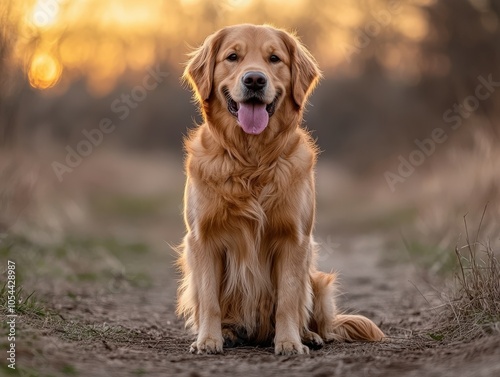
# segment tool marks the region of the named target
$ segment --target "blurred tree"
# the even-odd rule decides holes
[[[17,28],[19,24],[16,19],[16,9],[13,1],[4,1],[0,6],[0,148],[13,142],[15,133],[16,125],[15,119],[17,114],[16,105],[17,101],[12,101],[13,81],[13,67],[12,54],[17,38]]]
[[[429,103],[438,111],[451,106],[455,103],[461,103],[468,96],[475,95],[475,89],[480,84],[479,77],[487,79],[490,75],[495,82],[500,82],[500,0],[476,0],[464,1],[442,0],[427,8],[427,12],[432,29],[428,36],[421,44],[422,56],[426,57],[426,66],[432,68],[432,62],[438,61],[437,56],[446,56],[450,63],[449,74],[444,78],[446,82],[426,80],[422,88],[423,93],[432,99]],[[500,96],[492,96],[486,101],[481,101],[477,113],[487,117],[498,133],[500,114]]]

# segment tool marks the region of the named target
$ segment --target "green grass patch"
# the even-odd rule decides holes
[[[49,278],[53,280],[61,279],[71,281],[92,283],[97,282],[101,283],[116,280],[129,282],[132,286],[149,286],[148,276],[142,272],[134,271],[134,264],[126,268],[124,261],[130,261],[149,252],[149,248],[146,244],[137,242],[125,242],[112,238],[94,238],[66,237],[63,241],[52,244],[44,244],[36,243],[21,235],[8,235],[0,238],[0,256],[6,260],[10,259],[16,262],[16,277],[18,281],[24,281],[24,275],[29,273],[29,277]]]
[[[67,364],[61,368],[61,372],[65,374],[63,375],[72,376],[77,375],[78,373],[75,367],[71,365]]]
[[[159,216],[164,208],[168,207],[169,202],[169,198],[164,196],[150,197],[110,196],[100,197],[94,199],[93,206],[96,212],[105,215],[110,215],[131,218],[142,218],[152,216]]]
[[[71,249],[84,250],[91,252],[95,252],[101,250],[107,251],[116,256],[126,253],[137,254],[143,254],[149,252],[149,248],[145,243],[131,242],[126,242],[120,241],[115,238],[90,238],[68,237],[59,247],[66,251]]]
[[[404,245],[411,262],[421,266],[426,271],[432,274],[437,274],[442,276],[451,275],[457,266],[456,258],[452,252],[453,248],[451,247],[445,247],[429,244],[419,240],[407,240],[403,238]]]
[[[7,365],[0,364],[0,372],[3,372],[3,374],[0,373],[0,375],[4,376],[8,376],[31,377],[54,377],[54,375],[38,371],[34,369],[16,365],[16,369],[11,369],[10,367],[9,369]]]
[[[412,223],[415,219],[418,213],[416,208],[411,207],[409,208],[404,208],[396,209],[390,212],[383,216],[378,216],[371,219],[371,221],[376,229],[389,229],[398,228],[406,224]]]
[[[38,300],[34,292],[28,293],[24,292],[24,288],[21,286],[17,286],[14,293],[15,299],[15,314],[32,315],[41,317],[45,317],[48,313],[48,312],[44,305]],[[8,301],[9,291],[7,287],[7,283],[5,283],[0,290],[0,307],[5,315],[9,314]]]
[[[444,335],[440,333],[430,333],[428,334],[430,338],[436,341],[442,341],[444,339]]]

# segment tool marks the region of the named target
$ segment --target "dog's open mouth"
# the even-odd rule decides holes
[[[225,96],[227,100],[228,111],[238,119],[238,123],[247,134],[259,134],[267,127],[270,117],[274,114],[279,96],[278,94],[270,104],[266,104],[256,97],[249,98],[243,102],[238,103],[232,99],[228,90],[225,90]]]

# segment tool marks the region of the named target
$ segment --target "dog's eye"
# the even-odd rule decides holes
[[[271,55],[269,59],[271,61],[269,62],[276,63],[277,63],[281,61],[281,60],[278,56],[273,54],[274,55]]]
[[[238,57],[236,53],[234,53],[230,54],[229,56],[227,56],[226,60],[231,61],[237,61]]]

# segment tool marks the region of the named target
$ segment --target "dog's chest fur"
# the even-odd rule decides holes
[[[289,194],[293,185],[299,184],[297,177],[301,173],[290,162],[280,158],[268,165],[260,165],[241,166],[241,162],[231,159],[228,155],[213,160],[209,171],[201,171],[203,195],[207,197],[209,203],[208,214],[217,213],[219,221],[246,221],[253,224],[260,232],[273,225],[272,218],[274,213],[280,208],[294,206],[293,199]],[[212,206],[218,207],[214,213]],[[217,219],[210,219],[213,226],[213,221]],[[283,211],[278,212],[283,216]]]
[[[237,158],[228,150],[214,147],[213,143],[203,137],[205,129],[200,129],[197,137],[191,139],[188,149],[191,153],[186,166],[193,184],[188,183],[186,199],[190,202],[188,206],[194,213],[186,213],[188,222],[200,237],[209,236],[211,240],[225,249],[231,246],[242,249],[241,245],[227,245],[242,237],[234,237],[240,233],[250,243],[246,249],[245,254],[260,249],[274,237],[300,238],[301,234],[308,234],[312,225],[314,212],[314,184],[311,172],[315,161],[315,156],[308,134],[301,130],[296,133],[289,143],[290,147],[271,161],[259,161],[259,150],[248,151],[244,162]],[[308,195],[307,199],[298,195]],[[306,202],[307,206],[301,207]]]

